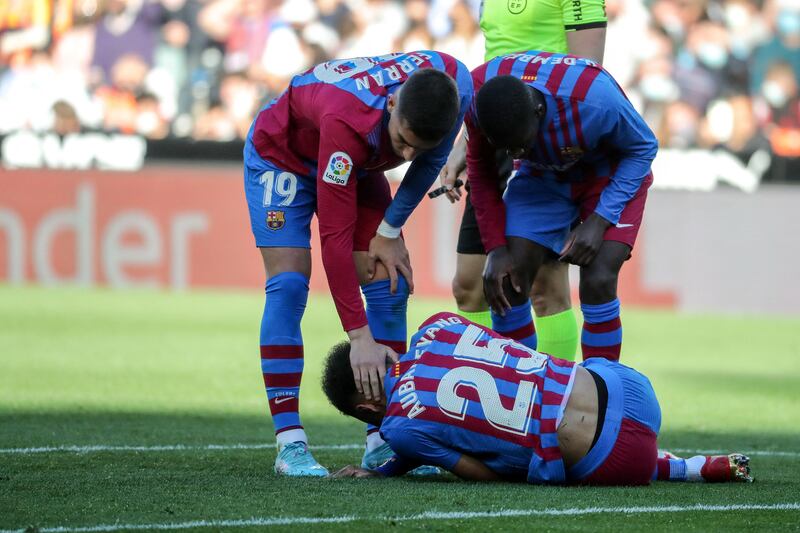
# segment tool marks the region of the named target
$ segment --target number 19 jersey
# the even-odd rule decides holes
[[[565,481],[565,471],[556,432],[574,381],[575,363],[539,353],[452,313],[440,313],[428,319],[412,338],[410,349],[388,372],[385,381],[387,396],[387,411],[380,429],[382,436],[398,456],[416,462],[435,465],[451,470],[463,454],[477,458],[502,477],[536,483],[559,483]]]

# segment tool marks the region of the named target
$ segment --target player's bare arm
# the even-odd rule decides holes
[[[474,481],[500,481],[503,479],[478,459],[462,454],[455,466],[450,471],[463,480]]]
[[[592,59],[601,65],[603,61],[606,36],[607,17],[604,0],[583,0],[576,9],[575,3],[570,0],[561,0],[561,7],[567,46],[569,53],[575,55]]]
[[[502,478],[480,461],[463,454],[456,464],[450,471],[459,478],[469,481],[501,481]],[[357,479],[372,478],[383,478],[380,472],[359,467],[352,465],[347,465],[330,476],[333,478],[353,478]]]
[[[382,476],[376,471],[363,468],[353,465],[348,465],[330,475],[330,477],[339,479],[344,478],[353,478],[357,479],[370,478],[381,478]]]
[[[604,49],[606,37],[606,27],[598,27],[566,32],[569,53],[575,55],[592,59],[601,65],[604,57]]]

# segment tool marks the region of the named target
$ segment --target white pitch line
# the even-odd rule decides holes
[[[748,504],[675,506],[611,507],[598,507],[555,509],[510,509],[491,512],[441,512],[433,511],[396,517],[386,516],[355,516],[349,515],[329,517],[273,517],[230,520],[201,520],[173,523],[135,524],[111,524],[77,527],[62,526],[38,528],[39,533],[90,533],[106,531],[135,530],[174,530],[198,528],[214,528],[255,527],[310,524],[347,523],[361,521],[375,522],[391,520],[397,522],[430,520],[432,521],[541,516],[575,516],[599,514],[624,514],[628,515],[663,513],[744,511],[750,510],[793,511],[800,511],[800,503],[781,503],[779,504]],[[24,529],[0,530],[0,533],[23,533]]]
[[[140,445],[68,445],[21,448],[8,448],[0,449],[0,454],[19,455],[54,453],[58,452],[83,454],[95,452],[148,452],[171,451],[210,451],[245,450],[276,449],[276,443],[264,443],[260,444],[220,444],[198,445],[152,445],[148,446]],[[365,444],[341,444],[337,445],[311,445],[310,449],[327,451],[334,450],[346,450],[363,449]]]
[[[674,448],[666,450],[684,454],[691,453],[701,455],[716,455],[732,453],[741,453],[745,455],[752,456],[781,457],[800,457],[800,452],[767,450],[749,450],[741,451],[737,449],[725,450],[716,449],[708,450],[686,449]]]
[[[252,444],[237,443],[229,444],[187,445],[182,444],[170,445],[70,445],[18,448],[0,448],[0,455],[25,455],[55,453],[69,453],[84,454],[96,452],[150,452],[173,451],[215,451],[275,449],[276,443],[262,443]],[[751,456],[778,457],[800,457],[800,452],[794,451],[760,450],[703,450],[670,448],[667,450],[677,453],[689,453],[711,455],[730,453],[734,451]],[[364,444],[331,444],[327,445],[311,445],[309,449],[324,451],[353,450],[359,450],[364,448]]]

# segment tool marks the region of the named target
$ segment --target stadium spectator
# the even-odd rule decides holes
[[[78,116],[74,108],[67,101],[59,100],[52,107],[54,121],[52,131],[60,136],[76,133],[80,133],[82,129]]]
[[[76,1],[73,6],[74,11],[71,20],[71,24],[55,39],[51,48],[53,63],[58,70],[73,71],[83,77],[83,82],[88,88],[90,77],[90,70],[94,54],[96,27],[96,20],[100,13],[95,3],[86,1]]]
[[[790,65],[796,79],[800,80],[800,3],[793,3],[788,0],[778,0],[774,18],[771,23],[775,31],[774,36],[755,51],[752,58],[751,92],[757,95],[765,80],[767,70],[771,64],[777,61],[782,61]]]
[[[436,41],[435,48],[459,58],[471,69],[476,68],[484,61],[484,48],[485,44],[483,35],[480,31],[478,23],[473,16],[467,3],[463,0],[457,0],[450,11],[450,19],[452,23],[452,32]]]
[[[15,55],[19,53],[24,54],[33,49],[42,49],[47,43],[50,37],[49,0],[8,0],[0,4],[0,64],[6,63]]]
[[[159,101],[152,93],[145,92],[136,98],[135,132],[149,139],[164,139],[169,133],[169,122],[164,118]]]
[[[699,137],[699,146],[707,148],[723,148],[735,155],[743,162],[747,163],[755,152],[769,147],[765,138],[760,132],[753,109],[752,101],[746,94],[738,93],[712,103],[700,126]]]
[[[251,124],[253,116],[259,103],[259,95],[256,83],[243,74],[228,74],[221,81],[219,94],[222,107],[235,126],[236,136],[241,139],[245,139]]]
[[[680,99],[666,104],[657,136],[660,146],[668,148],[686,149],[696,145],[699,126],[702,115],[696,106]]]
[[[649,59],[657,54],[658,38],[665,39],[663,34],[654,34],[650,26],[650,15],[643,3],[638,0],[607,0],[605,3],[608,20],[605,51],[603,65],[624,87],[630,87],[633,81],[640,61]],[[636,42],[637,46],[630,46],[630,42]]]
[[[695,106],[699,113],[704,113],[711,101],[724,90],[731,91],[745,90],[748,82],[745,64],[731,57],[729,46],[731,36],[723,25],[709,21],[704,21],[690,27],[684,45],[678,54],[674,76],[680,89],[682,100]]]
[[[798,88],[798,80],[791,65],[782,61],[771,64],[768,68],[757,103],[758,116],[770,144],[773,156],[773,166],[769,174],[774,178],[779,177],[800,180],[800,92]]]
[[[137,108],[137,98],[144,90],[145,81],[148,71],[148,66],[143,58],[135,54],[127,54],[117,59],[110,72],[110,84],[99,87],[95,93],[103,108],[103,129],[107,131],[114,131],[129,133],[136,131]]]
[[[277,95],[287,84],[292,75],[303,70],[309,63],[299,38],[293,28],[280,16],[279,9],[282,3],[275,0],[214,0],[206,6],[200,14],[199,24],[213,39],[225,43],[223,67],[226,72],[246,72],[249,77],[265,85],[270,95]]]
[[[349,5],[343,0],[318,0],[319,18],[320,22],[330,28],[338,35],[340,39],[346,39],[355,31],[355,22],[353,17],[353,13]]]
[[[342,57],[350,57],[373,56],[377,54],[385,54],[394,51],[394,45],[406,32],[409,26],[409,21],[405,11],[398,1],[391,0],[360,0],[351,2],[355,7],[354,12],[356,28],[353,34],[344,45],[338,55]]]
[[[698,23],[706,17],[706,11],[708,4],[707,0],[656,0],[652,6],[652,14],[656,25],[676,44],[684,42],[691,27]]]
[[[402,37],[394,48],[402,51],[425,50],[434,49],[434,42],[433,37],[425,24],[418,24],[411,27]]]
[[[199,116],[193,127],[192,137],[197,140],[219,141],[224,142],[236,140],[238,136],[236,123],[221,104],[214,104],[209,109]]]
[[[22,129],[45,130],[52,126],[52,105],[62,99],[73,107],[82,126],[92,129],[118,128],[118,120],[102,117],[115,63],[126,54],[137,54],[148,68],[140,91],[151,93],[157,101],[159,116],[169,124],[169,135],[184,137],[202,131],[205,138],[242,139],[240,120],[220,94],[227,75],[244,76],[255,85],[259,104],[281,93],[293,75],[312,65],[336,57],[350,57],[425,47],[444,50],[471,64],[476,61],[481,35],[476,26],[479,0],[184,0],[17,0],[0,2],[0,133]],[[792,0],[608,0],[607,50],[605,64],[652,127],[660,133],[671,130],[669,146],[732,148],[765,145],[772,151],[778,144],[764,140],[775,135],[763,90],[768,68],[778,61],[790,65],[796,79],[800,80],[800,6]],[[686,119],[685,104],[694,107],[700,131],[692,135],[674,134]],[[741,126],[741,136],[751,140],[717,142],[733,122]],[[769,173],[769,179],[784,179],[785,171]],[[745,134],[755,122],[756,133]],[[109,108],[117,115],[119,102]]]
[[[112,77],[112,69],[121,57],[131,54],[138,55],[148,67],[152,65],[162,21],[162,5],[155,0],[107,0],[104,14],[96,25],[94,51],[92,66],[99,70],[100,79],[108,82]]]

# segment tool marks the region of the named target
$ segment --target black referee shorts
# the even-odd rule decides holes
[[[457,253],[461,254],[478,255],[485,255],[486,253],[481,239],[477,221],[472,203],[469,183],[468,181],[465,187],[467,194],[465,200],[465,207],[459,231],[457,246]],[[497,151],[496,158],[499,180],[498,186],[501,192],[505,190],[507,181],[513,169],[513,159],[508,156],[504,151]]]

